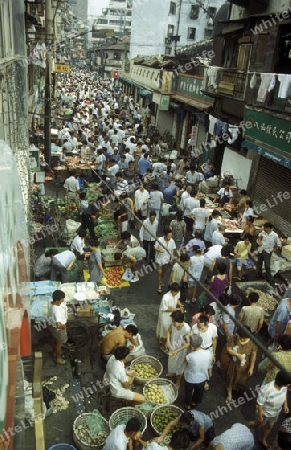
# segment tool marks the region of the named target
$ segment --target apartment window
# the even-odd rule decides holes
[[[208,39],[212,38],[213,33],[213,29],[207,28],[205,28],[204,33],[204,39]]]
[[[188,39],[191,40],[195,40],[196,36],[196,28],[188,27]]]
[[[121,60],[121,53],[119,52],[114,52],[113,55],[113,59],[119,61]]]
[[[176,3],[174,2],[170,2],[169,15],[176,15]]]
[[[216,7],[209,7],[208,10],[209,14],[212,18],[216,15],[217,9]]]
[[[165,49],[165,54],[170,55],[172,54],[172,47],[168,46],[166,46]]]
[[[190,18],[194,20],[198,19],[199,15],[200,8],[199,5],[191,5],[190,16]]]
[[[173,36],[174,34],[174,29],[175,29],[174,25],[168,25],[168,36]]]

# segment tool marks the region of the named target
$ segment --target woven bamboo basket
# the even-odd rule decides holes
[[[84,440],[80,435],[77,428],[80,425],[86,424],[86,418],[91,415],[93,414],[90,413],[86,413],[79,415],[75,420],[73,424],[73,439],[74,443],[77,447],[80,450],[101,450],[105,443],[105,439],[103,443],[99,445],[89,444],[86,442]],[[110,428],[108,423],[105,418],[102,417],[103,428],[107,435],[108,436],[110,432]]]
[[[151,425],[155,432],[160,435],[161,433],[161,432],[157,430],[153,423],[153,420],[158,412],[162,410],[168,410],[173,413],[176,413],[178,418],[183,412],[184,411],[180,408],[174,405],[162,405],[154,408],[155,409],[151,412],[150,421]]]
[[[175,402],[177,398],[178,394],[178,389],[175,384],[171,381],[163,378],[155,378],[146,383],[143,389],[143,395],[146,397],[147,401],[148,401],[155,405],[160,405],[160,403],[154,402],[148,398],[147,393],[147,387],[152,384],[155,384],[159,386],[163,391],[167,402],[162,405],[169,405]]]
[[[142,412],[135,408],[131,407],[126,407],[116,410],[110,417],[109,422],[109,426],[112,431],[117,425],[122,424],[126,424],[128,420],[134,417],[135,417],[140,421],[142,425],[142,429],[141,432],[144,433],[144,432],[147,427],[147,420],[145,416]]]
[[[145,384],[149,381],[154,378],[160,377],[163,371],[163,367],[159,360],[149,355],[143,355],[134,359],[131,363],[130,368],[134,370],[136,365],[139,364],[148,364],[155,369],[157,373],[158,374],[153,377],[149,378],[142,378],[136,375],[135,376],[134,381],[138,384]]]

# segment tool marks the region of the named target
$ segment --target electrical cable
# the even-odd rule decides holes
[[[242,324],[234,317],[230,316],[228,311],[225,307],[200,281],[195,279],[196,283],[202,288],[202,292],[209,296],[212,300],[217,303],[220,309],[221,310],[228,315],[231,320],[235,323],[235,325],[244,330],[247,335],[252,341],[270,360],[275,366],[287,376],[291,377],[291,372],[289,372],[282,366],[265,346]],[[118,197],[114,192],[114,189],[103,179],[102,182],[112,194],[115,198]],[[193,278],[191,274],[188,269],[184,268],[180,261],[176,260],[176,261],[190,277]],[[149,230],[145,228],[150,236],[156,240],[160,239]],[[128,212],[132,214],[131,209],[120,199],[119,199]],[[159,240],[159,245],[161,245],[166,252],[171,256],[171,255],[166,246],[164,246]],[[135,215],[136,220],[143,226],[143,221],[136,216]],[[100,177],[94,170],[93,172]]]

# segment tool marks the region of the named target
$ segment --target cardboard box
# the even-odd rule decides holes
[[[77,317],[93,317],[94,315],[94,306],[92,305],[85,305],[83,306],[77,306]]]

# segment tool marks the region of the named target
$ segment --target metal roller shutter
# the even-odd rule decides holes
[[[261,157],[260,159],[257,179],[252,198],[255,207],[259,208],[261,205],[265,204],[267,208],[266,211],[262,211],[260,214],[267,220],[271,222],[276,228],[290,236],[291,236],[291,202],[290,198],[286,200],[277,196],[279,192],[283,193],[291,191],[291,170],[268,159]]]

